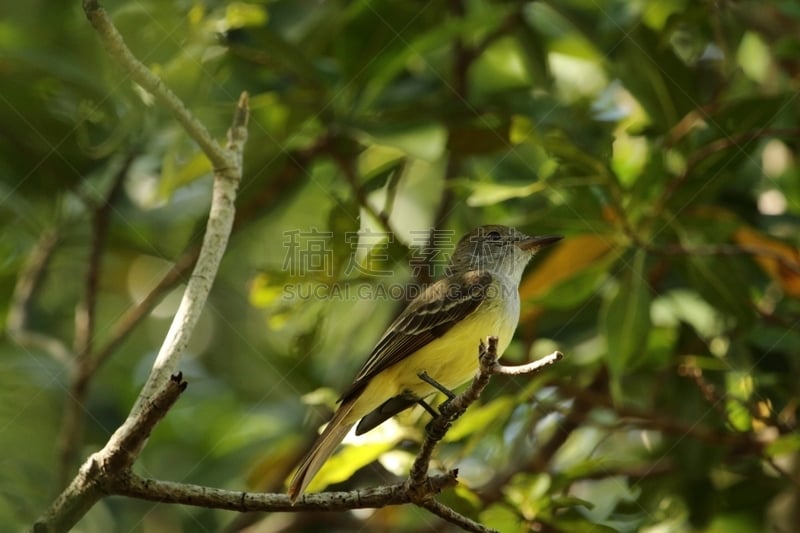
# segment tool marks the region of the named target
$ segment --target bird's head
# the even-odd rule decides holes
[[[519,280],[525,267],[535,253],[539,250],[562,239],[560,235],[529,236],[511,227],[500,225],[486,225],[477,227],[462,237],[456,246],[451,259],[449,268],[449,272],[463,272],[471,270],[485,270],[498,274],[503,274],[513,278]]]

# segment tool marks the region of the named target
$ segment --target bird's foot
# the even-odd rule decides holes
[[[456,396],[453,392],[443,385],[438,382],[423,370],[417,373],[419,378],[447,396],[450,401]]]

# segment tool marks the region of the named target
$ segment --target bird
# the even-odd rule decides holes
[[[287,493],[292,504],[302,495],[311,481],[353,426],[357,436],[367,432],[398,413],[420,402],[430,410],[423,399],[438,390],[453,390],[474,376],[478,369],[477,347],[488,336],[498,336],[498,357],[508,346],[518,324],[520,310],[519,285],[526,266],[537,251],[562,239],[561,235],[529,236],[511,227],[500,225],[486,225],[475,228],[460,239],[455,248],[443,277],[422,290],[390,325],[341,397],[335,413],[300,464],[290,482]]]

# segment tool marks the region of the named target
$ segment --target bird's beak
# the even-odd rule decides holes
[[[528,237],[516,243],[519,248],[534,253],[545,247],[561,240],[564,237],[560,235],[546,235],[540,236]]]

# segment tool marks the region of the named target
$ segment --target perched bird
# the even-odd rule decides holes
[[[449,390],[458,387],[476,374],[478,367],[478,345],[488,336],[499,337],[498,356],[502,354],[509,344],[519,321],[520,303],[518,290],[523,271],[536,251],[561,239],[558,235],[532,237],[503,225],[486,225],[475,229],[460,239],[450,260],[445,276],[429,286],[413,300],[389,327],[357,374],[353,382],[341,397],[338,409],[298,468],[289,486],[288,495],[295,502],[354,424],[357,435],[363,434],[436,391],[431,381]],[[419,376],[422,372],[429,377],[429,382]]]

